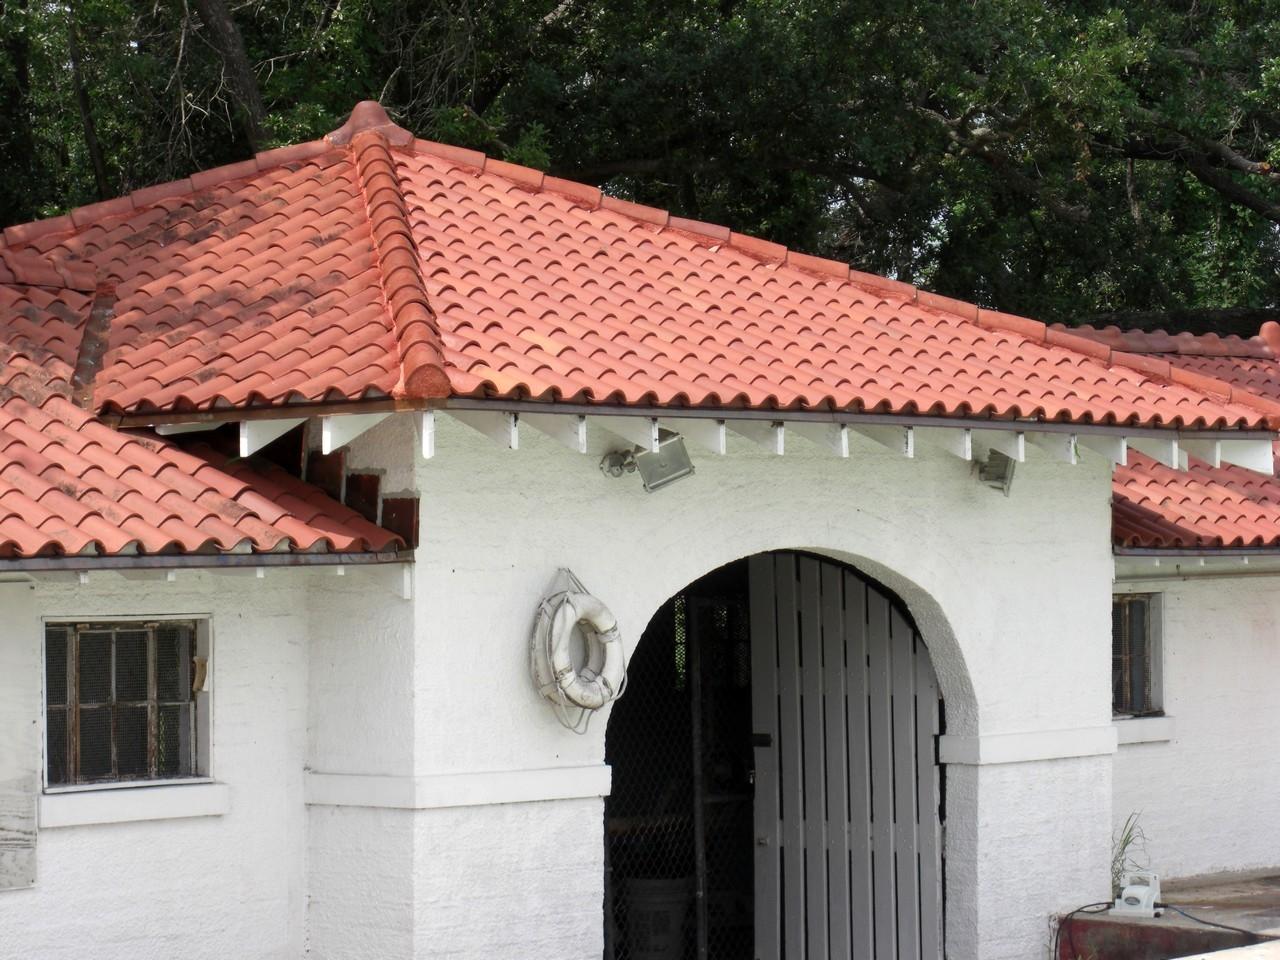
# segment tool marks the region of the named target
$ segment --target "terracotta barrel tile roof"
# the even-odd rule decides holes
[[[0,553],[160,550],[383,549],[391,536],[283,473],[264,476],[201,451],[112,432],[78,407],[128,413],[371,399],[461,396],[649,406],[822,410],[1194,428],[1268,428],[1280,424],[1279,327],[1271,323],[1251,339],[1054,328],[936,295],[716,226],[679,218],[460,148],[416,140],[368,102],[331,136],[6,231],[0,253],[0,420]],[[1133,544],[1254,542],[1267,535],[1269,483],[1231,469],[1175,474],[1137,456],[1116,475],[1117,537]]]
[[[1280,548],[1280,477],[1269,477],[1231,464],[1215,468],[1192,458],[1187,471],[1174,471],[1131,449],[1127,466],[1117,468],[1113,478],[1113,529],[1115,542],[1119,547],[1154,549]],[[1110,344],[1113,348],[1165,361],[1176,369],[1191,372],[1274,401],[1280,401],[1280,362],[1271,345],[1280,343],[1280,328],[1269,322],[1257,336],[1249,338],[1118,330],[1078,328],[1078,334]]]
[[[40,556],[305,551],[354,552],[390,550],[402,546],[400,539],[276,467],[254,468],[232,462],[204,446],[187,451],[148,433],[127,434],[109,428],[71,402],[68,394],[70,370],[61,359],[0,344],[0,559]]]
[[[89,370],[96,407],[134,413],[401,396],[568,400],[599,404],[806,409],[1188,427],[1261,427],[1280,420],[1280,404],[1206,391],[1201,381],[1178,383],[1166,364],[1143,364],[1121,349],[855,271],[717,226],[682,219],[471,151],[415,139],[366,102],[331,136],[45,221],[6,229],[8,250],[114,285],[116,300]]]

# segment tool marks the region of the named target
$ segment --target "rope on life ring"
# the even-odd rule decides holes
[[[531,645],[531,672],[538,691],[555,705],[560,723],[576,733],[585,733],[592,713],[622,695],[626,685],[626,666],[622,640],[614,616],[602,601],[590,594],[571,571],[561,568],[550,594],[539,603]],[[587,661],[579,667],[572,663],[574,630],[580,631],[587,643]]]

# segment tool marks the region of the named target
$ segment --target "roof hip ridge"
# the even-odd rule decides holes
[[[418,398],[449,396],[452,387],[445,367],[442,335],[426,289],[403,190],[383,124],[357,128],[348,140],[351,157],[366,209],[384,297],[392,322],[401,368],[400,394]],[[341,139],[337,134],[353,126],[360,106],[345,126],[330,136],[330,143]]]

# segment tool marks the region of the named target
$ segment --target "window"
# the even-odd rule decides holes
[[[208,641],[198,621],[119,621],[102,623],[47,623],[45,636],[46,688],[46,773],[49,787],[189,778],[207,775],[208,699],[204,691]]]
[[[1153,715],[1161,713],[1160,690],[1160,662],[1158,636],[1158,596],[1145,594],[1131,594],[1113,596],[1112,688],[1113,692],[1113,715],[1127,717]]]

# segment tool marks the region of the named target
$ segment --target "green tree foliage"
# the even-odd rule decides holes
[[[313,138],[335,128],[357,99],[379,98],[399,122],[417,132],[602,185],[610,192],[766,237],[991,306],[1052,320],[1108,322],[1250,333],[1280,302],[1280,23],[1272,0],[1071,0],[922,0],[894,6],[857,0],[341,0],[76,0],[72,3],[0,0],[0,220],[14,223],[98,198],[91,138],[78,102],[76,62],[110,192],[120,192],[247,156],[256,139],[263,147]],[[222,32],[209,27],[222,13],[237,27],[256,87],[256,108]]]

